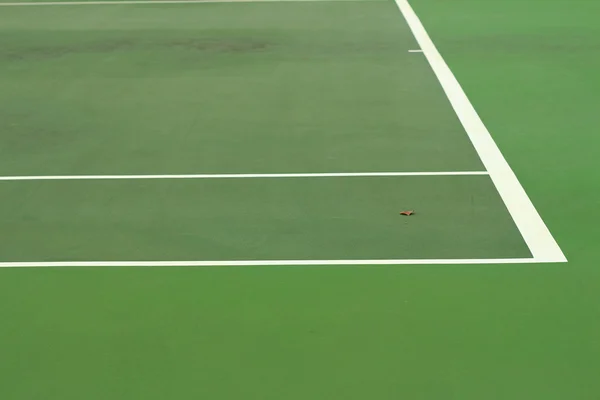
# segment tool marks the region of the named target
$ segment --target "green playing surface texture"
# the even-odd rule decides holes
[[[366,172],[435,172],[480,171],[484,168],[422,53],[408,52],[419,47],[393,2],[347,2],[110,6],[9,8],[3,21],[4,44],[0,57],[4,131],[0,170],[7,175]],[[0,246],[3,261],[138,260],[441,259],[527,258],[531,256],[488,176],[447,177],[428,177],[235,180],[219,181],[18,182],[1,184],[6,237]],[[420,217],[403,220],[399,212],[414,208]]]
[[[350,266],[202,268],[112,268],[0,269],[0,399],[315,399],[555,399],[592,400],[600,397],[600,334],[598,228],[597,105],[600,35],[600,3],[590,0],[521,1],[413,0],[412,4],[571,262],[553,265]],[[0,175],[263,173],[408,171],[417,172],[483,171],[483,166],[422,54],[407,52],[418,46],[393,1],[356,2],[0,7]],[[441,176],[145,181],[0,181],[0,261],[245,259],[480,258],[531,257],[490,179],[484,176]],[[397,215],[407,207],[418,211],[414,218]]]

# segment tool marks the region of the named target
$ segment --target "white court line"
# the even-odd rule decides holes
[[[250,174],[190,174],[142,175],[70,175],[48,176],[0,176],[0,181],[30,181],[53,180],[130,180],[153,179],[252,179],[275,178],[325,178],[348,177],[390,177],[413,176],[473,176],[488,175],[487,171],[452,171],[448,172],[360,172],[338,173],[284,173]]]
[[[373,1],[387,1],[385,0],[158,0],[154,1],[150,0],[126,0],[120,1],[76,1],[42,2],[16,2],[6,3],[0,2],[0,6],[8,6],[12,7],[27,6],[73,6],[96,5],[124,5],[147,4],[198,4],[205,3],[209,4],[222,3],[264,3],[275,2],[279,3],[306,2],[350,2]]]
[[[468,135],[488,172],[514,221],[535,259],[540,262],[567,262],[566,258],[499,149],[456,78],[437,49],[418,17],[407,0],[394,0],[404,17],[426,57]]]
[[[508,259],[385,259],[347,260],[252,260],[226,261],[92,261],[46,262],[0,262],[0,268],[16,268],[89,267],[225,267],[248,266],[354,266],[381,265],[445,265],[502,264],[530,264],[552,261],[542,261],[531,258],[510,258]]]
[[[421,49],[413,49],[415,50],[410,50],[407,52],[412,53],[423,53],[423,50]]]

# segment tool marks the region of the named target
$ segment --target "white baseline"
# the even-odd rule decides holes
[[[434,44],[420,20],[407,0],[394,0],[408,24],[462,124],[481,159],[515,223],[529,248],[536,262],[567,262],[566,258],[499,149],[456,78]]]
[[[489,175],[486,171],[453,171],[449,172],[350,172],[328,173],[276,173],[254,174],[179,174],[145,175],[68,175],[46,176],[0,176],[0,181],[31,181],[54,180],[131,180],[154,179],[253,179],[276,178],[329,178],[352,177],[384,177],[431,176],[468,176]]]
[[[184,261],[68,261],[62,262],[58,261],[52,262],[0,262],[0,268],[74,267],[230,267],[253,266],[361,266],[384,265],[462,265],[485,264],[527,264],[545,262],[530,258],[508,258],[506,259],[375,259],[353,260],[338,259],[332,260],[264,260]]]

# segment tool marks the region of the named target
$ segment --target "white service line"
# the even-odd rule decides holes
[[[376,259],[354,260],[246,260],[224,261],[93,261],[37,262],[0,262],[0,268],[25,268],[78,267],[225,267],[248,266],[342,266],[393,265],[435,265],[510,264],[528,264],[545,262],[531,258],[511,258],[507,259]]]
[[[125,5],[148,4],[196,4],[205,3],[209,4],[220,3],[263,3],[276,2],[280,3],[305,2],[349,2],[372,1],[386,1],[384,0],[155,0],[126,0],[120,1],[69,1],[47,2],[16,2],[6,3],[0,2],[0,6],[9,6],[13,7],[24,6],[73,6],[96,5]]]
[[[514,221],[535,259],[539,262],[567,262],[566,258],[499,149],[456,78],[439,52],[425,29],[422,23],[407,0],[395,0],[397,5],[413,33],[461,122],[505,204]]]
[[[390,177],[413,176],[469,176],[488,175],[487,171],[457,171],[453,172],[377,172],[321,173],[290,173],[244,174],[204,174],[154,175],[79,175],[45,176],[0,176],[0,181],[30,181],[53,180],[130,180],[153,179],[251,179],[274,178],[325,178],[348,177]]]

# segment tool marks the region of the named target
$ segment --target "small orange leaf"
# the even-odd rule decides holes
[[[400,212],[400,215],[406,216],[410,216],[414,214],[414,211],[412,210],[408,210],[410,211],[404,211]]]

